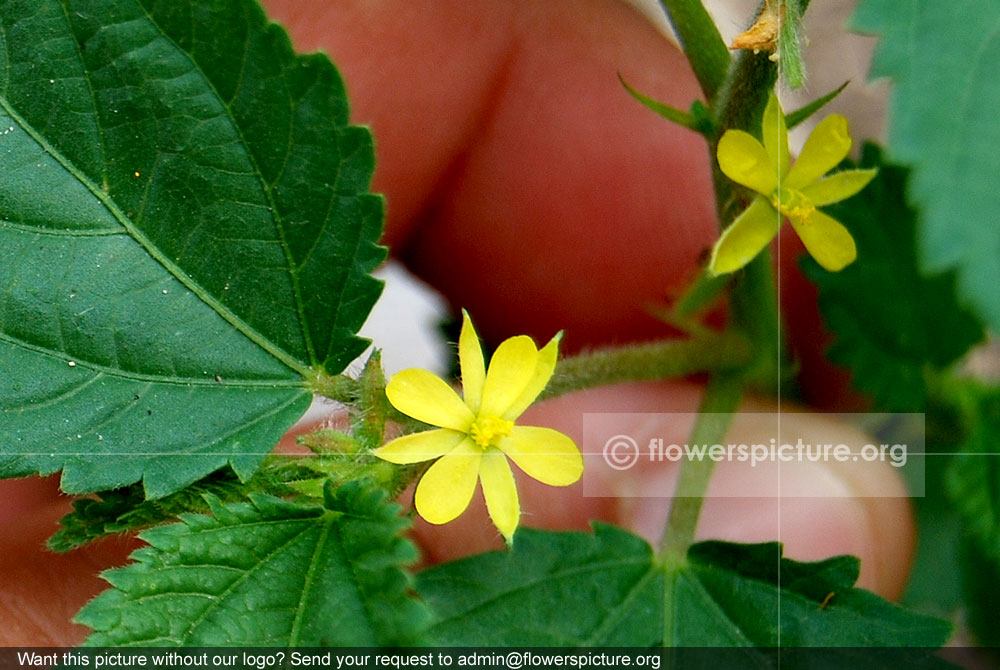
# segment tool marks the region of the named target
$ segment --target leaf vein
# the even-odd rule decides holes
[[[307,323],[300,283],[284,228],[281,214],[270,188],[266,187],[266,180],[241,126],[237,121],[231,105],[222,96],[208,75],[187,51],[181,48],[163,29],[145,7],[141,7],[151,25],[155,26],[160,35],[186,57],[191,65],[203,78],[205,85],[211,90],[217,101],[226,111],[233,130],[246,151],[247,159],[253,167],[262,192],[267,200],[269,208],[273,215],[273,224],[286,258],[286,267],[292,287],[299,327],[311,365],[317,363],[314,347]],[[272,345],[264,348],[273,354],[280,352],[282,356],[276,356],[284,363],[304,376],[308,376],[308,366],[303,366],[283,351]],[[256,334],[248,325],[239,320],[244,327]]]
[[[248,569],[217,596],[218,604],[231,594],[252,575],[276,555],[298,540],[315,527],[307,524],[302,530],[294,534],[287,540],[263,556],[257,564]],[[192,620],[180,642],[186,642],[195,629],[207,618],[214,608],[210,605],[197,617]]]
[[[302,593],[294,610],[295,612],[289,636],[289,647],[299,647],[306,606],[311,590],[315,586],[317,566],[336,517],[330,514],[324,524],[310,560],[309,566],[305,574]]]
[[[648,565],[650,557],[644,556],[628,560],[618,560],[593,563],[568,569],[562,569],[557,572],[545,574],[512,588],[500,591],[468,608],[449,616],[438,619],[438,624],[463,618],[492,605],[505,598],[526,591],[537,589],[541,585],[551,581],[597,572],[602,572],[609,569],[633,565]]]
[[[125,228],[129,235],[172,275],[196,296],[252,341],[288,367],[306,377],[309,370],[298,361],[262,335],[194,281],[154,245],[115,204],[65,157],[52,146],[29,125],[11,106],[7,99],[0,97],[0,107],[51,156],[93,194]]]
[[[629,614],[629,609],[634,601],[638,598],[650,581],[661,573],[652,567],[648,572],[641,577],[629,590],[617,605],[606,613],[603,621],[599,623],[588,638],[583,642],[582,646],[593,647],[600,646],[606,638],[608,633],[613,631],[625,615]]]
[[[21,348],[62,361],[72,361],[77,369],[86,369],[109,376],[137,382],[151,382],[159,384],[189,386],[206,386],[236,388],[305,388],[305,383],[301,380],[278,379],[270,380],[251,379],[245,380],[234,380],[227,378],[220,382],[211,377],[203,379],[174,376],[153,375],[147,373],[129,372],[101,365],[41,346],[29,343],[0,332],[0,341]]]

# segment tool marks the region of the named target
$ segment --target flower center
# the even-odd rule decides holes
[[[477,445],[484,449],[490,446],[497,446],[500,440],[504,437],[508,436],[514,426],[514,422],[490,415],[476,418],[470,429],[470,434]]]
[[[782,215],[797,222],[802,223],[815,211],[815,207],[811,201],[799,191],[783,187],[771,197],[771,203]]]

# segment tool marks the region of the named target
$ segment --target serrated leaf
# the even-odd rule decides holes
[[[982,326],[957,300],[953,274],[926,276],[917,266],[915,214],[905,203],[906,170],[885,163],[875,145],[865,146],[861,166],[879,168],[879,174],[859,195],[825,209],[849,229],[858,248],[858,260],[836,274],[823,270],[811,258],[803,259],[803,270],[819,288],[819,305],[827,327],[836,336],[828,357],[851,370],[853,386],[871,395],[880,407],[894,411],[921,410],[926,402],[925,371],[929,368],[943,368],[954,362],[983,337]]]
[[[851,20],[855,30],[880,36],[870,76],[893,78],[889,117],[889,147],[891,160],[914,169],[908,192],[911,202],[920,208],[920,261],[926,271],[937,272],[952,268],[957,272],[959,292],[994,331],[1000,328],[1000,228],[995,223],[1000,206],[1000,192],[995,187],[996,174],[1000,173],[1000,153],[992,149],[1000,145],[1000,117],[995,113],[1000,104],[1000,42],[996,38],[996,27],[1000,20],[1000,4],[978,0],[908,0],[863,0]]]
[[[381,231],[382,201],[367,192],[374,159],[369,132],[347,124],[347,103],[340,76],[324,56],[295,56],[284,31],[268,22],[253,0],[12,0],[0,6],[0,256],[0,477],[63,471],[62,489],[74,493],[116,488],[142,480],[150,497],[161,497],[228,463],[244,479],[311,402],[310,379],[340,372],[365,346],[355,335],[381,288],[369,273],[385,254],[375,243]]]
[[[67,552],[110,534],[127,532],[172,519],[175,515],[162,513],[154,501],[146,501],[141,486],[135,485],[117,490],[102,492],[96,497],[73,500],[73,511],[60,519],[60,528],[47,542],[48,549],[58,552]]]
[[[437,618],[429,634],[436,643],[459,646],[653,646],[662,635],[658,622],[662,620],[662,575],[655,569],[652,550],[645,541],[611,525],[595,524],[593,535],[581,533],[555,533],[524,529],[517,531],[512,552],[492,552],[432,568],[417,574],[417,589]]]
[[[680,583],[692,594],[691,609],[678,610],[686,619],[677,623],[687,635],[676,637],[680,644],[712,645],[722,641],[727,644],[752,642],[756,646],[782,645],[792,647],[939,647],[949,638],[952,628],[948,622],[905,610],[868,591],[854,587],[860,571],[860,561],[852,556],[838,556],[815,562],[798,562],[783,557],[781,544],[736,545],[722,542],[703,542],[692,547],[688,556],[689,568]],[[701,612],[700,606],[716,603],[718,612]],[[717,632],[707,634],[701,625],[715,628]],[[695,618],[701,618],[704,624],[696,624]]]
[[[595,523],[594,535],[520,530],[511,551],[480,555],[427,570],[417,575],[418,590],[436,616],[429,635],[439,644],[466,646],[543,645],[643,647],[657,645],[696,647],[846,646],[938,646],[946,640],[951,627],[945,622],[904,610],[854,586],[860,564],[855,557],[841,556],[814,563],[801,563],[781,557],[781,544],[741,545],[710,541],[692,546],[685,561],[659,562],[645,541],[618,528]],[[746,658],[766,666],[766,657],[748,651]]]
[[[398,516],[400,506],[386,502],[384,493],[353,483],[327,489],[326,508],[301,506],[265,496],[255,496],[253,503],[213,504],[213,516],[185,515],[183,523],[155,528],[139,536],[151,545],[132,554],[134,564],[102,574],[113,586],[86,606],[75,620],[94,629],[85,643],[89,646],[195,646],[236,645],[253,646],[404,645],[418,642],[427,619],[426,608],[409,594],[410,580],[400,567],[417,559],[414,547],[398,535],[409,523]]]
[[[254,494],[266,492],[272,495],[293,495],[308,484],[312,498],[322,498],[324,483],[331,478],[318,474],[309,460],[291,459],[286,457],[268,461],[246,482],[241,481],[230,469],[220,470],[174,493],[155,500],[147,500],[141,485],[137,484],[110,491],[99,492],[93,497],[80,498],[73,501],[73,511],[60,519],[60,528],[46,543],[53,551],[66,552],[108,535],[138,531],[152,526],[177,520],[182,514],[190,512],[205,513],[210,512],[209,499],[226,503],[247,501]]]

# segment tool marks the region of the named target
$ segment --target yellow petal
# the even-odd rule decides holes
[[[853,238],[844,226],[838,221],[818,210],[813,210],[805,220],[789,219],[809,252],[822,267],[833,272],[839,271],[856,259],[856,247]]]
[[[436,429],[412,434],[397,438],[376,449],[372,453],[379,458],[399,465],[416,463],[440,457],[452,451],[467,435],[447,429]]]
[[[509,437],[501,441],[500,449],[509,456],[520,469],[533,478],[550,486],[567,486],[579,480],[583,471],[583,461],[580,451],[572,439],[562,433],[548,428],[527,426],[515,426]]]
[[[756,138],[745,132],[737,130],[727,130],[719,141],[717,153],[720,168],[725,175],[736,182],[766,196],[772,194],[778,186],[778,169],[776,164],[772,163],[765,148]]]
[[[463,309],[463,323],[459,340],[459,358],[463,390],[463,395],[465,403],[474,414],[478,413],[481,402],[486,371],[483,355],[478,336],[467,312]]]
[[[531,339],[526,336],[516,336],[502,342],[492,357],[486,376],[479,416],[503,416],[520,396],[534,376],[537,367],[538,351]]]
[[[713,248],[711,259],[708,268],[709,272],[716,276],[733,272],[743,267],[753,259],[776,235],[780,226],[781,217],[769,202],[761,197],[757,197],[751,204],[723,233]]]
[[[809,184],[802,189],[801,193],[817,206],[823,206],[844,200],[858,193],[877,175],[877,169],[868,169],[866,170],[846,170]]]
[[[548,383],[554,371],[558,356],[558,346],[562,335],[561,331],[544,347],[538,352],[535,370],[531,378],[521,393],[513,402],[501,418],[511,421],[515,420],[532,404]]]
[[[471,440],[466,439],[448,454],[444,455],[427,470],[418,483],[415,494],[415,506],[421,517],[433,524],[445,524],[457,518],[468,506],[474,493],[483,453]]]
[[[801,190],[807,185],[818,179],[835,167],[846,157],[850,149],[852,141],[850,137],[847,120],[842,115],[834,114],[825,118],[817,125],[808,138],[798,158],[792,166],[782,186],[790,189]]]
[[[764,146],[772,165],[779,166],[780,175],[783,179],[788,171],[790,162],[787,130],[783,111],[776,96],[771,92],[763,117],[762,134]]]
[[[518,494],[512,473],[506,457],[494,448],[483,454],[479,474],[488,511],[492,520],[509,544],[518,525],[520,513]]]
[[[401,412],[411,417],[429,424],[466,433],[475,417],[455,391],[444,381],[427,371],[420,369],[406,369],[393,375],[386,388],[386,395],[392,405]]]

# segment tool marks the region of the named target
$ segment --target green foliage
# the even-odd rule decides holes
[[[99,492],[96,496],[73,500],[73,511],[60,520],[61,528],[48,540],[48,548],[58,552],[68,551],[110,534],[125,533],[172,521],[187,512],[208,513],[211,508],[208,501],[217,500],[224,503],[250,500],[251,494],[294,495],[306,485],[318,490],[316,496],[321,498],[323,483],[328,477],[319,475],[314,465],[316,460],[285,456],[270,456],[249,481],[243,482],[229,469],[220,470],[176,492],[155,500],[146,500],[141,485],[133,485],[115,490]]]
[[[846,81],[835,89],[824,95],[814,100],[800,108],[786,114],[785,117],[786,129],[790,130],[817,113],[821,109],[838,96],[847,86],[850,82]]]
[[[782,645],[792,647],[938,647],[948,639],[952,628],[948,622],[908,611],[854,586],[859,574],[860,560],[851,556],[839,556],[812,563],[803,563],[783,558],[781,544],[737,545],[719,542],[705,542],[692,547],[688,557],[688,570],[682,570],[674,590],[679,600],[683,595],[691,599],[685,607],[678,602],[675,623],[682,644],[752,644],[760,646]]]
[[[923,409],[927,397],[925,370],[948,367],[984,336],[976,319],[958,303],[952,274],[926,276],[917,266],[915,213],[905,204],[906,170],[884,163],[880,151],[872,145],[865,146],[860,167],[877,167],[880,173],[859,195],[827,209],[850,230],[858,249],[858,261],[837,273],[824,272],[811,258],[803,261],[804,271],[819,287],[819,303],[827,328],[837,337],[829,352],[830,359],[851,369],[853,385],[874,397],[879,407],[896,411]]]
[[[668,104],[660,102],[641,93],[633,87],[619,74],[620,83],[633,98],[641,104],[663,118],[676,124],[707,136],[711,136],[715,131],[710,117],[704,113],[704,105],[698,101],[692,104],[692,113],[685,112]],[[698,116],[694,113],[698,109]]]
[[[995,649],[1000,645],[1000,619],[996,616],[1000,608],[1000,561],[995,552],[986,553],[979,543],[970,538],[961,543],[961,572],[968,624],[980,644]]]
[[[959,546],[962,532],[959,516],[948,504],[942,487],[935,488],[928,480],[925,498],[913,499],[916,519],[916,546],[905,591],[900,601],[903,605],[928,613],[949,617],[959,610],[964,602],[960,570],[942,570],[942,566],[960,566]],[[927,471],[932,473],[933,469],[928,463]]]
[[[147,500],[140,484],[115,490],[98,492],[98,496],[74,500],[73,511],[61,519],[61,529],[50,538],[47,546],[56,551],[68,551],[109,534],[129,532],[174,520],[186,512],[206,513],[210,511],[208,501],[214,499],[224,503],[250,500],[253,494],[265,494],[290,498],[322,498],[326,481],[338,483],[361,480],[379,485],[393,496],[398,495],[412,478],[409,469],[394,466],[371,456],[369,451],[382,443],[388,403],[384,393],[385,382],[378,352],[374,352],[354,385],[357,405],[350,412],[352,423],[349,435],[330,428],[322,428],[297,436],[297,443],[312,450],[314,455],[271,454],[246,482],[228,468],[215,472],[180,490],[158,499]]]
[[[892,160],[913,168],[913,178],[908,189],[909,200],[920,208],[919,248],[921,265],[926,271],[937,272],[952,268],[957,271],[959,292],[993,330],[1000,328],[1000,229],[993,223],[1000,208],[1000,192],[994,185],[1000,170],[1000,117],[995,113],[1000,106],[1000,46],[995,31],[1000,18],[1000,3],[977,0],[908,0],[862,0],[851,22],[856,30],[880,35],[871,74],[875,77],[886,76],[893,79],[889,124],[889,147]]]
[[[1000,452],[996,438],[1000,433],[1000,389],[979,386],[970,382],[964,386],[963,411],[966,434],[951,462],[945,480],[948,493],[962,517],[964,526],[989,555],[1000,562]]]
[[[436,617],[428,635],[438,644],[464,646],[651,646],[660,642],[662,611],[662,575],[656,570],[652,550],[645,541],[611,525],[595,524],[593,535],[581,533],[555,533],[524,529],[517,531],[512,551],[487,553],[429,569],[417,575],[417,589]]]
[[[374,159],[369,131],[349,125],[346,95],[338,73],[325,56],[295,56],[286,34],[249,0],[11,0],[0,4],[0,147],[4,160],[0,205],[0,478],[61,471],[64,491],[99,495],[77,502],[50,546],[65,551],[107,534],[147,529],[130,565],[103,573],[111,587],[81,610],[76,620],[92,629],[87,645],[397,646],[431,641],[452,645],[727,646],[748,648],[743,659],[766,666],[777,647],[938,646],[949,636],[949,624],[901,609],[855,586],[859,561],[847,555],[809,564],[785,559],[780,544],[744,545],[709,542],[688,546],[709,471],[687,471],[692,495],[674,509],[679,540],[658,557],[645,541],[619,528],[597,524],[593,534],[520,531],[513,548],[426,570],[415,583],[403,568],[417,559],[398,506],[388,502],[418,471],[373,460],[391,410],[377,353],[356,381],[337,376],[366,346],[356,334],[381,289],[370,273],[381,260],[382,200],[368,192]],[[902,174],[887,166],[876,190],[840,211],[866,256],[885,258],[833,279],[814,270],[842,358],[857,369],[859,383],[891,407],[920,405],[924,368],[950,365],[982,332],[956,302],[951,278],[925,278],[916,269],[913,215],[903,207]],[[730,312],[738,332],[636,347],[615,358],[601,352],[577,359],[582,386],[619,379],[622,361],[642,362],[630,378],[740,368],[724,401],[734,405],[745,380],[776,386],[779,320],[769,260],[761,256],[734,285]],[[895,104],[904,119],[893,149],[916,167],[915,200],[928,208],[925,226],[932,244],[957,220],[951,206],[985,221],[992,194],[980,192],[996,158],[980,156],[997,128],[968,107],[940,146],[914,133],[929,107],[913,99],[913,72],[906,72]],[[711,138],[726,127],[759,128],[760,113],[778,72],[766,54],[731,56],[699,0],[662,0],[708,101],[683,113],[630,90],[640,103]],[[994,472],[956,464],[951,476],[958,505],[989,555],[974,555],[972,588],[991,588],[1000,528]],[[969,270],[983,261],[996,279],[996,234],[958,225],[956,239],[924,250],[931,267],[957,267],[962,289],[994,325],[1000,321],[1000,303]],[[315,456],[297,460],[266,457],[317,392],[352,403],[350,434],[323,429],[302,438]],[[800,83],[799,18],[809,1],[793,0],[781,48],[787,82]],[[690,317],[725,288],[722,282],[696,286],[677,311]],[[968,448],[984,450],[997,425],[989,412]],[[891,61],[899,34],[886,34],[880,58]],[[868,0],[860,15],[877,25],[879,0]],[[720,190],[720,211],[740,204],[729,188]],[[935,166],[923,159],[927,147],[948,149]],[[928,188],[944,174],[955,197]],[[993,66],[983,61],[972,71],[986,82]],[[912,385],[910,396],[884,390],[890,377],[895,388]],[[985,617],[992,603],[980,599],[972,616]],[[571,387],[557,376],[549,394]],[[812,113],[836,92],[801,111]]]
[[[47,545],[51,550],[58,552],[70,551],[107,535],[132,531],[172,520],[182,513],[195,510],[201,507],[208,508],[208,500],[191,494],[200,487],[196,484],[157,501],[146,501],[141,486],[135,485],[116,490],[101,492],[95,497],[73,500],[73,511],[60,519],[60,529],[48,540]],[[177,497],[184,497],[184,503],[174,507]],[[229,487],[222,486],[223,491],[231,491]],[[220,473],[215,473],[209,477],[214,478]]]
[[[325,508],[302,506],[265,496],[254,497],[253,502],[227,505],[211,500],[212,516],[184,515],[183,523],[151,529],[139,536],[151,545],[133,553],[134,564],[103,573],[113,588],[100,595],[78,614],[77,621],[94,629],[86,643],[91,646],[142,645],[195,646],[228,645],[260,646],[397,645],[418,643],[427,620],[426,608],[409,594],[410,580],[400,567],[416,560],[415,548],[398,534],[409,524],[398,516],[399,506],[386,503],[384,492],[353,483],[327,488]]]
[[[904,610],[854,586],[860,563],[853,557],[841,556],[814,563],[802,563],[781,557],[781,544],[741,545],[709,541],[691,546],[685,561],[660,563],[644,540],[612,526],[595,525],[594,534],[519,531],[512,551],[486,554],[432,568],[417,576],[418,589],[436,616],[429,634],[438,643],[452,645],[658,646],[777,646],[939,646],[948,638],[949,623]]]
[[[0,6],[0,123],[4,165],[0,199],[0,477],[63,471],[62,489],[72,493],[112,489],[142,480],[148,497],[161,497],[229,463],[244,480],[310,402],[314,380],[340,372],[365,346],[355,334],[381,289],[369,273],[385,256],[376,242],[381,230],[382,201],[367,192],[374,160],[369,131],[347,125],[348,104],[340,77],[325,56],[295,56],[284,31],[268,22],[253,0],[13,0]]]
[[[964,438],[958,446],[945,473],[944,482],[948,495],[961,520],[961,537],[956,541],[960,548],[958,565],[969,626],[982,644],[995,647],[1000,641],[1000,628],[996,615],[999,601],[997,595],[1000,584],[1000,451],[997,446],[997,437],[1000,432],[1000,389],[966,380],[948,389],[958,406],[964,429]]]

